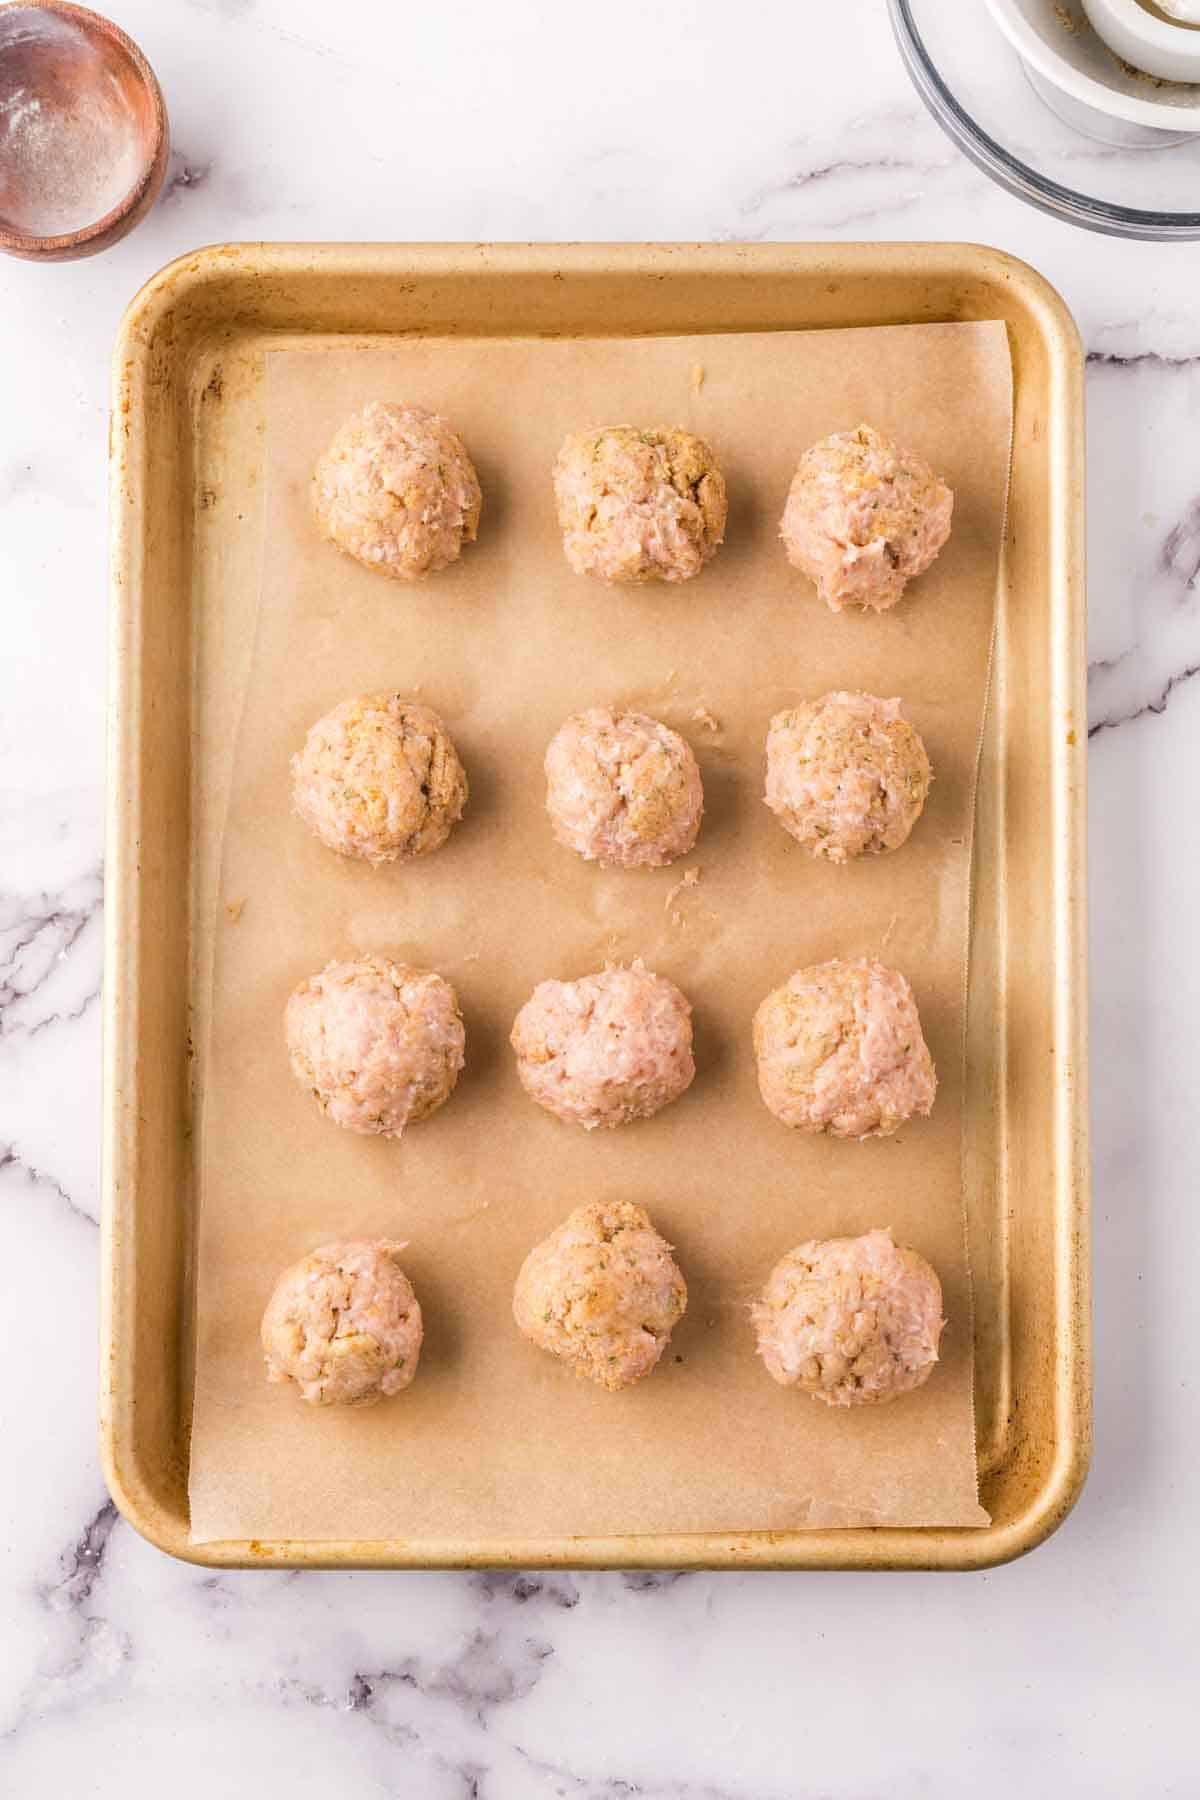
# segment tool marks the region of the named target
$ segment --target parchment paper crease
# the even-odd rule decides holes
[[[962,1017],[975,759],[983,712],[1007,481],[1012,373],[1000,323],[834,332],[630,340],[400,340],[348,350],[309,346],[269,354],[264,575],[225,838],[210,1040],[202,1063],[196,1374],[190,1481],[193,1538],[489,1538],[987,1522],[976,1494],[969,1287],[961,1199]],[[890,1407],[836,1413],[771,1383],[756,1358],[746,1310],[778,1255],[798,1241],[883,1224],[931,1259],[943,1279],[947,1319],[942,1362],[923,1390]],[[827,1142],[789,1134],[760,1105],[749,1027],[758,999],[799,964],[879,953],[912,979],[941,1082],[934,1114],[886,1142]],[[328,1124],[287,1071],[280,1017],[290,988],[328,959],[373,947],[443,972],[457,985],[468,1028],[467,1067],[451,1103],[398,1144],[355,1137]],[[520,1091],[506,1039],[515,1012],[539,978],[577,975],[637,954],[679,983],[695,1004],[698,1077],[688,1095],[653,1121],[586,1136],[545,1116]],[[700,579],[678,588],[606,589],[567,570],[554,519],[548,469],[566,431],[601,422],[685,424],[713,441],[732,498],[726,545]],[[676,1248],[690,1287],[690,1309],[657,1373],[624,1395],[599,1393],[523,1342],[510,1323],[511,1286],[524,1253],[582,1199],[611,1194],[641,1199]],[[443,713],[470,772],[471,806],[445,851],[421,863],[378,872],[336,859],[290,813],[288,762],[311,720],[346,695],[388,687],[416,694]],[[956,490],[953,538],[935,567],[890,615],[830,615],[782,557],[777,524],[797,455],[816,437],[863,421],[893,433],[931,460]],[[404,398],[442,410],[465,436],[485,489],[481,538],[454,569],[410,588],[371,574],[319,540],[308,511],[308,479],[316,457],[345,415],[373,397]],[[763,737],[775,709],[838,686],[898,696],[926,740],[937,777],[925,815],[903,851],[843,869],[815,865],[761,804]],[[257,1321],[279,1268],[325,1240],[380,1232],[402,1237],[428,1328],[420,1375],[408,1394],[365,1412],[314,1411],[263,1379]],[[596,702],[639,706],[685,732],[702,763],[707,817],[693,856],[662,872],[602,873],[554,845],[543,810],[542,751],[568,713]]]

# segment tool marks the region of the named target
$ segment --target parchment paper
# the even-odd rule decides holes
[[[970,1299],[961,1196],[962,1034],[974,769],[985,698],[1009,453],[1011,374],[1004,326],[981,324],[624,341],[394,340],[385,347],[282,350],[268,356],[267,503],[259,625],[231,792],[217,933],[211,1038],[204,1064],[198,1237],[197,1366],[190,1480],[193,1537],[472,1537],[987,1522],[975,1490]],[[756,1358],[746,1310],[778,1256],[800,1240],[881,1226],[922,1251],[942,1275],[947,1322],[941,1363],[923,1390],[887,1408],[835,1412],[770,1382]],[[760,997],[806,962],[878,952],[912,979],[941,1082],[934,1113],[887,1142],[838,1143],[789,1133],[760,1104],[749,1027]],[[456,984],[467,1024],[467,1067],[449,1104],[398,1143],[356,1137],[327,1123],[287,1070],[280,1016],[292,986],[327,960],[372,948],[442,971]],[[728,541],[705,574],[680,588],[607,589],[568,571],[554,518],[548,470],[566,431],[603,422],[682,423],[713,441],[730,485]],[[589,1135],[545,1116],[520,1090],[506,1034],[538,979],[575,976],[641,954],[694,1001],[698,1078],[683,1099],[649,1122]],[[814,439],[865,420],[897,435],[944,471],[957,494],[952,538],[938,562],[890,615],[830,614],[782,557],[777,524],[797,456]],[[443,852],[383,872],[337,859],[290,812],[288,761],[311,721],[346,695],[388,687],[419,695],[444,715],[470,774],[470,809]],[[691,1290],[687,1314],[654,1376],[621,1395],[599,1392],[518,1337],[508,1307],[522,1256],[584,1198],[638,1198],[675,1246]],[[368,573],[318,539],[307,504],[314,459],[345,416],[372,397],[400,397],[442,410],[466,437],[486,495],[480,540],[454,569],[409,588]],[[899,696],[927,743],[937,778],[923,819],[902,851],[842,869],[814,864],[761,804],[763,740],[774,710],[837,686]],[[264,1380],[257,1323],[277,1272],[323,1240],[383,1233],[402,1238],[427,1325],[419,1376],[409,1393],[368,1411],[317,1411]],[[593,702],[638,706],[684,731],[701,759],[707,811],[696,851],[664,872],[602,872],[555,845],[544,812],[543,747],[566,715]]]

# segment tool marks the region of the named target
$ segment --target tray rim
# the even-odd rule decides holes
[[[131,1430],[135,1404],[126,1330],[136,1299],[135,1253],[124,1224],[136,1177],[140,875],[137,795],[127,780],[143,722],[135,675],[146,596],[145,542],[137,473],[147,449],[146,393],[165,343],[175,348],[176,321],[214,280],[337,277],[460,276],[473,266],[493,275],[602,275],[663,280],[673,271],[809,278],[832,269],[851,278],[920,277],[952,294],[966,279],[1017,296],[1038,327],[1047,355],[1054,401],[1046,422],[1067,503],[1049,544],[1063,603],[1052,619],[1050,689],[1063,714],[1086,720],[1086,638],[1083,563],[1083,352],[1077,328],[1061,296],[1039,272],[1003,251],[973,243],[760,244],[217,244],[177,258],[149,279],[125,311],[113,354],[110,422],[110,593],[105,945],[100,1330],[99,1445],[103,1474],[119,1511],[145,1539],[176,1558],[207,1567],[851,1569],[974,1570],[1009,1562],[1046,1540],[1071,1511],[1086,1478],[1091,1448],[1091,1369],[1086,954],[1086,730],[1070,733],[1059,743],[1051,770],[1053,832],[1065,849],[1064,871],[1053,886],[1056,1041],[1065,1046],[1054,1106],[1055,1163],[1063,1192],[1055,1217],[1054,1391],[1060,1423],[1049,1468],[1029,1505],[1006,1523],[979,1528],[853,1528],[849,1530],[481,1540],[237,1540],[192,1544],[186,1518],[162,1505],[138,1467]]]

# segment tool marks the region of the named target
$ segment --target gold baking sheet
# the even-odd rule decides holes
[[[103,1442],[114,1491],[144,1531],[169,1547],[216,1563],[268,1559],[402,1565],[490,1561],[827,1566],[964,1566],[1017,1553],[1053,1527],[1075,1493],[1087,1453],[1086,1291],[1081,1250],[1086,1169],[1078,1088],[1084,1071],[1079,974],[1079,757],[1074,733],[1080,630],[1078,364],[1071,323],[1038,277],[994,254],[953,245],[709,250],[682,247],[572,250],[236,248],[203,253],[163,273],[132,313],[118,357],[114,460],[117,681],[114,698],[113,909],[110,942]],[[233,1539],[187,1548],[186,1480],[192,1327],[193,1101],[187,1025],[203,1026],[207,983],[201,943],[179,906],[181,869],[198,910],[213,888],[236,723],[228,714],[249,662],[246,575],[254,566],[266,354],[302,332],[310,345],[397,328],[451,332],[674,333],[703,324],[740,330],[973,316],[1006,318],[1015,359],[1015,458],[994,694],[984,752],[978,835],[990,869],[974,910],[967,1108],[968,1219],[977,1274],[976,1345],[981,1482],[993,1525],[982,1530],[736,1532],[593,1537]],[[1036,1076],[1026,1051],[1034,1033],[1055,1059],[1051,1083]],[[1039,826],[1013,835],[1014,803]]]

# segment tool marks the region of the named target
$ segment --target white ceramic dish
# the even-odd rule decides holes
[[[1082,0],[1082,4],[1064,4],[1064,0],[985,0],[989,13],[1022,60],[1028,76],[1044,101],[1070,124],[1092,136],[1123,145],[1163,146],[1200,132],[1200,85],[1167,80],[1122,61],[1091,25],[1088,15],[1097,0]],[[1138,13],[1149,26],[1184,38],[1199,35],[1155,19],[1133,0],[1102,0],[1114,14]]]
[[[1069,97],[1041,76],[997,26],[991,0],[887,0],[898,47],[919,96],[951,140],[996,183],[1026,203],[1080,227],[1142,240],[1200,240],[1200,130],[1167,131],[1112,117]],[[1094,33],[1078,0],[1059,0],[1054,30],[1083,38],[1104,78],[1136,85]],[[1185,86],[1167,92],[1200,100],[1200,90]]]
[[[1105,44],[1134,68],[1167,81],[1195,84],[1200,80],[1200,8],[1194,21],[1189,22],[1153,14],[1138,0],[1081,0],[1088,19]]]

